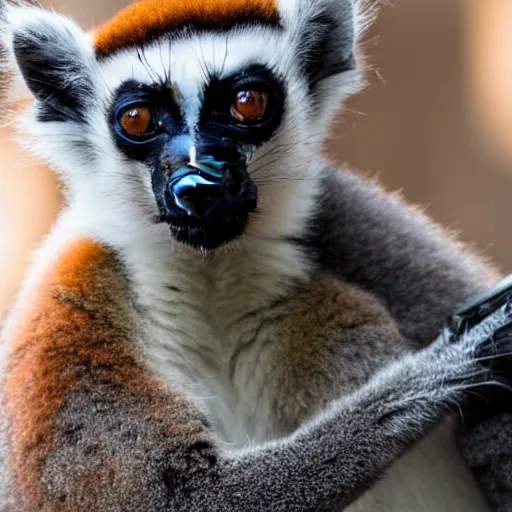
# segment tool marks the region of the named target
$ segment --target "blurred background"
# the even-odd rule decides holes
[[[480,252],[490,257],[505,272],[512,271],[512,163],[512,52],[512,0],[392,0],[392,4],[383,6],[377,21],[365,38],[364,48],[369,68],[367,89],[349,101],[335,125],[327,150],[332,160],[366,174],[377,175],[388,189],[401,189],[406,199],[425,208],[430,216],[450,229],[458,231],[462,240],[472,243]],[[47,231],[59,206],[57,184],[45,168],[37,165],[18,153],[6,142],[5,131],[0,136],[0,316],[17,287],[26,264],[28,252]],[[87,28],[99,23],[128,2],[121,0],[57,0],[44,3],[71,15]]]

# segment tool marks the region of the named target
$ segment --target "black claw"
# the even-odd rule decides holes
[[[473,299],[464,305],[448,319],[448,326],[456,338],[461,335],[501,309],[503,314],[504,318],[509,317],[512,323],[512,275],[504,279],[494,288],[488,292]]]

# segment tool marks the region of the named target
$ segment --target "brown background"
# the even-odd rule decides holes
[[[512,89],[512,0],[394,0],[393,4],[383,8],[377,21],[365,39],[365,48],[371,68],[368,73],[369,87],[348,103],[333,131],[328,151],[332,159],[365,173],[377,174],[390,189],[402,189],[407,199],[423,206],[434,219],[461,233],[461,237],[495,260],[506,271],[512,271],[512,234],[509,227],[512,216],[512,150],[507,142],[512,139],[512,101],[509,93]],[[0,274],[3,286],[0,290],[0,316],[7,300],[18,285],[26,260],[27,250],[34,245],[47,230],[54,213],[57,199],[55,184],[44,169],[20,164],[20,158],[5,144],[0,144],[0,156],[3,163],[0,169]],[[57,0],[46,3],[71,14],[88,29],[114,12],[125,2],[121,0]]]

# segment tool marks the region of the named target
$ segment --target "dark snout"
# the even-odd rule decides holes
[[[189,138],[181,135],[169,145],[169,161],[173,162],[173,168],[167,171],[168,177],[164,183],[163,200],[164,220],[169,223],[173,235],[179,240],[197,248],[212,249],[229,242],[242,235],[247,225],[249,214],[257,208],[257,190],[247,171],[247,154],[242,148],[224,141],[203,141],[193,146]]]

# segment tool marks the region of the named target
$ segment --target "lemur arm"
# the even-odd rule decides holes
[[[403,335],[424,345],[435,339],[443,322],[464,301],[488,288],[499,277],[481,261],[470,254],[420,212],[410,208],[398,196],[385,193],[379,185],[368,181],[347,170],[330,170],[324,182],[321,205],[314,221],[308,242],[317,250],[322,267],[337,277],[359,285],[382,300],[396,321]],[[493,390],[491,401],[487,392],[483,402],[475,394],[466,413],[465,429],[462,436],[463,454],[482,484],[491,503],[499,510],[512,510],[512,412],[510,393],[505,390]]]
[[[0,481],[0,503],[4,511],[95,510],[256,511],[329,511],[334,504],[347,504],[364,491],[388,465],[437,421],[449,403],[460,398],[464,390],[493,377],[474,357],[487,348],[488,331],[464,337],[454,345],[446,335],[427,349],[406,356],[374,376],[365,387],[344,399],[282,441],[233,454],[220,449],[204,418],[183,393],[166,389],[146,368],[142,354],[137,350],[137,334],[131,319],[130,300],[120,265],[111,251],[85,238],[65,248],[54,267],[22,294],[14,319],[1,336],[9,354],[3,360],[2,394],[3,412],[0,463],[5,482]]]
[[[471,255],[422,213],[405,204],[399,196],[387,193],[376,183],[365,179],[350,171],[329,169],[324,180],[319,207],[313,221],[308,243],[312,245],[320,260],[322,267],[342,279],[358,285],[378,297],[386,306],[406,338],[419,341],[424,345],[436,338],[443,322],[466,299],[485,290],[497,276],[481,261]]]

